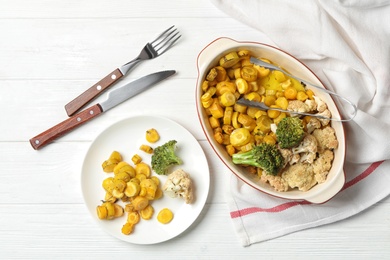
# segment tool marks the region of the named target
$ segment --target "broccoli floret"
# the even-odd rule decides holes
[[[262,169],[269,174],[276,175],[282,168],[284,164],[284,159],[281,153],[275,145],[264,143],[253,147],[251,151],[241,153],[237,153],[232,155],[232,160],[234,164],[241,164],[254,166]]]
[[[177,140],[171,140],[166,143],[162,145],[155,148],[151,159],[151,164],[152,168],[157,174],[162,175],[167,175],[170,166],[182,164],[182,160],[175,154]]]
[[[296,117],[286,117],[281,120],[277,126],[276,133],[277,140],[279,144],[280,148],[291,148],[298,145],[302,140],[304,137],[305,132],[304,132],[302,120]]]

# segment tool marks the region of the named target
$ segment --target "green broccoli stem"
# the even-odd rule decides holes
[[[257,167],[261,167],[261,165],[257,162],[258,158],[256,158],[256,154],[255,149],[253,149],[247,152],[233,154],[232,159],[233,163],[236,164],[240,164],[249,165]]]
[[[234,164],[240,164],[254,166],[260,168],[270,174],[275,175],[280,171],[284,163],[284,159],[277,147],[274,145],[263,143],[259,145],[254,147],[249,151],[241,153],[237,153],[232,155],[232,160]]]

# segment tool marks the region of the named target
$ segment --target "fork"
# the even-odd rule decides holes
[[[133,68],[142,61],[156,58],[166,52],[181,36],[178,30],[177,30],[174,25],[169,28],[163,32],[152,41],[146,44],[137,57],[129,62],[116,69],[110,73],[105,77],[81,94],[64,106],[68,116],[71,116],[92,100],[94,99],[119,80],[123,77]]]

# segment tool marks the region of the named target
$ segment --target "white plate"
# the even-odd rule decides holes
[[[190,227],[200,214],[205,204],[209,190],[210,180],[208,164],[204,153],[198,142],[187,130],[177,123],[165,118],[150,116],[139,116],[122,120],[110,126],[95,139],[88,150],[83,163],[81,181],[83,195],[86,205],[92,216],[105,231],[121,240],[136,244],[156,244],[174,238]],[[104,173],[101,166],[102,162],[110,156],[111,152],[115,150],[121,153],[124,161],[131,163],[131,157],[137,153],[150,165],[151,156],[139,150],[140,144],[146,144],[145,131],[154,127],[159,133],[161,137],[159,141],[151,146],[156,148],[170,140],[177,140],[177,154],[183,161],[182,165],[173,167],[172,170],[180,168],[189,173],[194,183],[195,191],[195,201],[191,204],[186,204],[183,199],[170,197],[165,195],[160,199],[152,202],[155,212],[151,220],[142,220],[136,225],[133,234],[125,235],[121,233],[121,228],[126,221],[127,215],[113,220],[99,220],[96,213],[96,206],[100,205],[105,196],[105,192],[102,187],[102,181],[113,174]],[[156,218],[158,213],[163,208],[170,208],[174,214],[173,220],[165,225],[158,222]],[[161,176],[154,173],[152,174],[158,176],[163,185],[168,176]]]

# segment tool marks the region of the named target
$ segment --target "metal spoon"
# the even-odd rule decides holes
[[[314,116],[319,118],[326,119],[343,122],[351,121],[355,117],[357,113],[357,109],[356,105],[346,98],[341,96],[336,93],[326,89],[322,87],[312,83],[304,80],[291,74],[276,66],[258,59],[251,56],[250,61],[251,63],[267,68],[271,70],[276,70],[281,72],[288,76],[297,80],[305,84],[313,87],[331,95],[335,96],[351,105],[353,109],[353,114],[351,118],[345,119],[330,118],[319,115],[307,113],[297,112],[286,110],[275,108],[271,108],[267,106],[261,102],[257,102],[244,99],[239,99],[236,103],[242,104],[248,106],[258,107],[259,109],[268,110],[268,109],[281,111],[282,112],[287,112],[292,114],[296,114]]]

